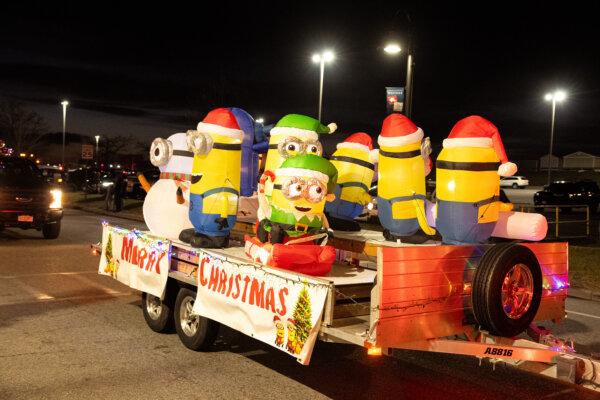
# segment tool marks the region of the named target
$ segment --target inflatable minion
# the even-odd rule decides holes
[[[304,115],[296,114],[288,114],[279,120],[275,126],[271,129],[270,134],[268,151],[266,157],[265,170],[274,171],[282,164],[285,159],[298,155],[305,154],[309,154],[322,155],[322,147],[319,141],[319,134],[331,134],[337,129],[337,125],[333,122],[326,126],[322,124],[316,119]]]
[[[274,172],[265,171],[265,175],[273,181],[271,187],[272,192],[268,193],[269,189],[263,186],[259,188],[259,193],[267,198],[266,202],[265,219],[259,222],[257,229],[258,238],[262,242],[281,243],[288,239],[293,239],[308,235],[309,236],[321,233],[328,228],[327,220],[324,215],[325,202],[334,200],[336,196],[332,193],[337,179],[337,170],[329,160],[313,154],[306,154],[289,158]]]
[[[360,230],[360,225],[353,220],[364,211],[364,207],[371,201],[371,197],[368,193],[374,176],[374,164],[377,159],[377,150],[373,150],[371,137],[367,133],[360,132],[350,135],[344,142],[337,144],[337,149],[329,159],[338,171],[337,185],[334,190],[335,200],[326,204],[326,212],[331,228],[335,230],[356,231]]]
[[[429,237],[417,234],[420,228],[426,235],[434,235],[436,231],[427,224],[425,208],[426,195],[425,184],[425,176],[429,169],[429,155],[426,150],[429,146],[428,138],[423,139],[423,131],[402,114],[392,113],[384,120],[381,132],[378,138],[379,149],[378,178],[378,193],[377,202],[379,219],[384,229],[384,235],[386,239],[394,241],[399,239],[405,242],[419,243],[426,241]]]
[[[187,138],[189,148],[194,154],[191,182],[189,216],[193,226],[194,230],[183,230],[180,235],[180,240],[188,242],[193,246],[207,248],[224,247],[228,245],[229,233],[235,222],[240,188],[241,148],[243,133],[231,111],[225,108],[218,108],[208,113],[204,120],[198,124],[196,131],[188,131]]]
[[[497,222],[501,205],[499,198],[499,176],[512,176],[517,170],[517,165],[508,161],[500,135],[496,126],[489,121],[479,116],[470,116],[459,121],[452,129],[447,139],[443,140],[443,148],[436,161],[437,214],[436,226],[442,236],[444,244],[471,244],[484,243],[491,235]]]

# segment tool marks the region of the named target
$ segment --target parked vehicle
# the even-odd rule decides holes
[[[83,191],[87,193],[99,193],[98,187],[99,185],[100,172],[94,167],[80,167],[80,168],[69,170],[67,175],[67,179],[68,183],[72,190],[79,191]]]
[[[502,177],[500,180],[500,186],[503,187],[510,187],[514,189],[523,188],[527,187],[529,185],[529,181],[523,176],[512,176],[508,177]]]
[[[47,182],[64,188],[67,184],[67,175],[64,170],[60,167],[52,166],[42,165],[38,167],[42,176]]]
[[[63,213],[62,206],[62,192],[55,184],[49,183],[35,164],[26,158],[14,157],[0,157],[0,231],[6,227],[19,227],[23,229],[33,228],[41,231],[46,239],[54,239],[58,237],[60,232]]]
[[[145,191],[142,187],[140,183],[136,173],[131,173],[126,176],[126,180],[125,197],[139,199],[144,199],[146,195]],[[144,170],[143,173],[147,181],[151,184],[155,183],[159,179],[160,175],[160,171],[155,168],[154,169]]]
[[[545,186],[543,190],[539,191],[534,194],[534,203],[536,207],[536,211],[542,211],[544,205],[555,205],[568,206],[561,209],[567,212],[571,210],[569,206],[588,205],[591,213],[597,212],[600,201],[600,189],[595,181],[579,181],[575,182],[565,181],[555,181],[549,185]]]

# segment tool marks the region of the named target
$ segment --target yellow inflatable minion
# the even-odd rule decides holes
[[[241,145],[243,133],[231,111],[225,108],[220,108],[210,111],[202,122],[198,124],[196,131],[187,131],[188,148],[194,153],[191,178],[189,216],[194,229],[181,231],[180,240],[188,242],[193,246],[209,248],[224,247],[228,245],[229,232],[235,223],[236,219],[240,185],[241,153]]]
[[[508,160],[497,127],[489,121],[479,116],[470,116],[459,121],[452,129],[447,139],[443,140],[443,148],[436,161],[436,179],[437,209],[436,226],[442,237],[444,243],[453,244],[475,244],[485,242],[491,235],[498,218],[502,205],[499,200],[499,176],[512,176],[517,170],[517,166]]]
[[[377,150],[373,150],[371,137],[367,133],[359,132],[353,134],[337,145],[337,149],[329,159],[338,171],[337,185],[334,190],[335,200],[326,204],[326,212],[331,228],[335,230],[358,231],[361,227],[353,220],[363,212],[364,208],[371,200],[369,193],[374,174],[374,164],[377,158]]]
[[[425,209],[426,194],[425,185],[425,176],[430,170],[429,154],[423,150],[428,147],[428,138],[423,139],[423,131],[402,114],[392,113],[384,120],[381,132],[378,138],[379,149],[378,180],[378,193],[377,202],[379,219],[384,229],[384,235],[388,240],[418,243],[426,241],[429,237],[421,235],[416,235],[420,228],[426,235],[434,235],[436,231],[427,224]]]
[[[270,130],[269,147],[266,157],[265,170],[274,171],[279,168],[285,159],[298,155],[309,154],[322,155],[322,147],[318,139],[320,134],[331,134],[337,129],[337,125],[333,122],[326,126],[316,119],[304,115],[296,114],[288,114],[279,120],[275,126]]]

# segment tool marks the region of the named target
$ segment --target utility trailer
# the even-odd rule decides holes
[[[396,244],[384,240],[380,232],[337,233],[330,243],[337,248],[337,259],[327,277],[313,277],[253,263],[246,257],[243,245],[244,236],[253,232],[251,224],[238,222],[232,232],[232,242],[240,245],[222,249],[196,249],[180,242],[172,242],[167,283],[163,298],[143,293],[142,306],[145,319],[151,329],[161,333],[174,324],[180,339],[191,350],[204,350],[210,347],[217,336],[219,323],[195,312],[194,303],[203,270],[203,254],[225,262],[253,267],[273,276],[298,282],[312,282],[327,290],[323,307],[319,313],[318,339],[329,342],[349,343],[364,347],[373,355],[390,354],[392,349],[406,349],[467,355],[510,363],[518,367],[592,387],[600,384],[600,361],[576,355],[571,345],[553,336],[549,331],[536,325],[535,321],[552,321],[558,324],[565,316],[565,304],[568,288],[568,244],[556,242],[540,243],[505,243],[471,246],[442,245],[438,243],[419,245]],[[241,325],[227,324],[233,328],[254,336]],[[522,338],[521,332],[526,332],[532,340]],[[311,354],[300,361],[307,365]]]

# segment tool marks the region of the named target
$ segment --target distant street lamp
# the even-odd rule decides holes
[[[405,102],[404,113],[409,119],[412,111],[412,97],[413,75],[413,69],[414,65],[412,53],[411,55],[409,51],[407,58],[406,78],[405,87]],[[390,55],[394,56],[400,53],[402,49],[397,43],[388,43],[384,48],[384,52]]]
[[[551,101],[552,103],[551,123],[550,138],[550,143],[548,159],[548,177],[547,184],[550,185],[551,181],[551,167],[552,169],[551,160],[553,148],[553,141],[555,121],[556,107],[556,103],[564,101],[566,98],[566,93],[561,90],[557,90],[552,93],[547,93],[544,98],[547,101]]]
[[[255,121],[258,123],[263,124],[264,122],[264,118],[260,117],[262,118],[257,118]]]
[[[62,145],[62,164],[64,167],[65,163],[65,141],[66,121],[66,117],[67,107],[69,103],[66,99],[61,102],[63,113],[63,135],[62,140],[63,138]]]
[[[96,135],[95,137],[96,143],[96,160],[98,163],[99,159],[99,155],[98,152],[100,135]]]
[[[321,121],[322,111],[322,104],[323,90],[324,76],[325,62],[331,62],[334,58],[334,54],[330,51],[325,51],[321,53],[317,53],[312,56],[312,62],[320,64],[320,72],[319,99],[318,120]]]

